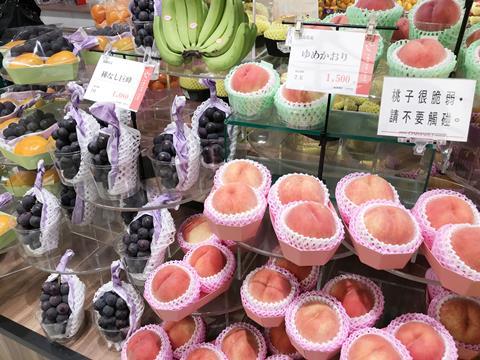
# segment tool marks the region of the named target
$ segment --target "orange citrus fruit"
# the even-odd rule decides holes
[[[77,62],[78,60],[77,58],[71,51],[63,50],[51,56],[47,59],[45,63],[48,65],[68,64],[72,64]]]
[[[96,23],[102,23],[106,18],[106,13],[104,5],[96,4],[90,9],[90,12],[91,16]]]
[[[37,55],[33,53],[24,53],[12,59],[10,63],[8,65],[9,68],[19,68],[35,66],[43,65],[43,60]]]
[[[42,137],[37,135],[32,135],[34,136],[29,136],[24,138],[17,143],[16,144],[13,151],[16,154],[22,156],[31,156],[45,153],[48,151],[48,147],[49,141]]]
[[[0,235],[2,235],[4,234],[8,231],[14,228],[16,222],[14,217],[10,215],[4,213],[0,213]]]

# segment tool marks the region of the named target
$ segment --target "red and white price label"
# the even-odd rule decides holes
[[[112,102],[121,108],[133,111],[138,111],[153,73],[154,69],[153,65],[110,56],[102,55],[96,67],[85,94],[85,98],[97,102]]]
[[[367,38],[366,32],[336,31],[322,29],[318,28],[303,28],[300,35],[291,34],[291,48],[286,86],[290,89],[304,90],[349,95],[368,96],[370,90],[376,55],[380,39],[378,35]]]

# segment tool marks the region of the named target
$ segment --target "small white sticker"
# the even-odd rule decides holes
[[[193,29],[197,28],[198,24],[196,23],[192,23],[188,26],[192,29]]]
[[[165,15],[164,18],[165,21],[171,21],[172,19],[173,18],[169,15]]]

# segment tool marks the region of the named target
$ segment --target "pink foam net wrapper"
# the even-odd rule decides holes
[[[210,350],[210,354],[215,354],[217,358],[217,360],[228,360],[228,359],[224,353],[218,348],[214,345],[210,343],[200,343],[202,344],[197,344],[192,346],[188,348],[188,350],[184,352],[180,360],[189,360],[189,356],[196,351],[200,349]]]
[[[466,264],[460,256],[455,251],[452,244],[452,239],[455,233],[463,229],[467,229],[480,228],[478,225],[464,224],[457,224],[455,225],[448,225],[441,228],[438,232],[432,247],[432,255],[438,260],[442,266],[463,277],[473,282],[480,282],[480,272]]]
[[[321,204],[327,206],[329,201],[329,193],[328,189],[324,183],[316,177],[306,174],[291,173],[283,176],[279,178],[271,188],[268,197],[268,201],[270,216],[274,224],[276,218],[284,206],[289,205],[281,202],[280,198],[279,189],[282,182],[293,176],[300,176],[312,179],[313,180],[318,183],[322,190],[324,200]],[[313,199],[307,199],[313,201]]]
[[[243,163],[252,165],[258,169],[262,176],[262,181],[261,185],[254,189],[267,196],[270,190],[271,182],[271,174],[269,170],[263,165],[257,162],[251,160],[245,159],[236,159],[228,162],[221,166],[217,171],[214,178],[214,188],[217,188],[224,184],[223,176],[225,172],[231,165],[236,164],[241,164]],[[244,182],[240,177],[237,181]]]
[[[187,342],[181,346],[173,350],[173,356],[175,359],[179,359],[183,357],[183,355],[189,351],[191,347],[204,342],[206,335],[206,327],[205,323],[201,317],[197,316],[191,316],[195,324],[195,328],[193,334]],[[167,321],[162,324],[162,328],[165,328],[170,323]]]
[[[471,209],[474,217],[474,224],[480,224],[480,214],[472,201],[462,194],[454,191],[442,189],[436,189],[424,193],[420,196],[412,210],[412,212],[420,225],[425,244],[431,249],[437,233],[438,229],[435,229],[431,224],[428,218],[427,211],[427,206],[430,201],[436,199],[443,197],[450,196],[456,197],[466,202]]]
[[[435,297],[444,292],[449,291],[439,285],[435,285],[430,283],[427,286],[426,298],[427,306],[429,305],[431,300]],[[433,281],[439,281],[438,277],[437,277],[432,268],[430,268],[426,271],[425,275],[425,279]]]
[[[419,313],[410,313],[408,314],[404,314],[398,317],[391,322],[385,330],[395,336],[397,332],[401,326],[407,323],[414,322],[418,322],[426,324],[432,327],[439,335],[442,339],[445,348],[443,356],[440,360],[451,360],[458,359],[457,349],[453,338],[450,334],[445,328],[442,324],[433,318],[427,315]]]
[[[448,292],[444,292],[433,298],[429,306],[428,311],[428,315],[441,323],[440,313],[442,306],[447,302],[454,299],[467,299],[472,301],[476,303],[480,306],[480,299],[478,298],[461,296],[453,293]],[[454,338],[457,349],[459,358],[467,360],[473,360],[480,355],[480,344],[468,344],[458,341]]]
[[[271,265],[257,268],[248,274],[242,284],[240,293],[243,306],[249,318],[250,318],[262,326],[267,327],[275,327],[280,325],[284,320],[285,312],[288,306],[298,294],[299,290],[299,285],[297,279],[288,271],[282,268]],[[270,269],[282,275],[289,281],[290,287],[290,292],[283,300],[276,302],[268,302],[260,301],[252,295],[249,288],[252,279],[259,271],[264,269]]]
[[[298,360],[303,359],[302,355],[301,354],[297,352],[288,354],[282,354],[274,345],[271,341],[270,336],[270,329],[266,327],[264,331],[267,347],[270,353],[275,354],[271,357],[273,358],[273,356],[277,356],[281,359],[282,356],[287,358],[288,359]]]
[[[374,200],[364,204],[357,209],[350,220],[349,231],[356,251],[358,256],[362,262],[376,269],[384,270],[387,269],[400,269],[404,267],[421,245],[423,240],[420,228],[417,222],[413,216],[403,205],[393,202],[385,200]],[[387,244],[375,238],[368,230],[364,220],[367,212],[377,207],[395,207],[404,211],[411,220],[414,227],[414,235],[407,243],[401,244]]]
[[[292,344],[304,358],[315,360],[321,360],[328,359],[337,353],[348,336],[350,329],[350,320],[343,307],[335,298],[320,291],[305,292],[295,299],[289,306],[286,312],[285,318],[286,332]],[[331,309],[335,311],[339,321],[339,330],[335,337],[324,343],[315,343],[303,337],[296,325],[296,316],[299,309],[304,305],[312,302],[319,302],[328,305]]]
[[[189,251],[184,257],[184,261],[191,265],[190,262],[192,257],[197,250],[204,246],[212,246],[219,250],[223,255],[226,261],[225,265],[221,271],[211,276],[205,277],[198,276],[201,286],[201,291],[205,293],[211,293],[216,291],[223,287],[225,284],[231,280],[235,271],[236,267],[236,262],[234,254],[226,247],[214,242],[209,244],[202,244],[195,248]]]
[[[384,307],[384,296],[379,286],[372,281],[365,277],[354,274],[343,274],[332,279],[327,282],[322,290],[324,292],[330,294],[330,293],[335,285],[344,280],[350,280],[361,283],[367,287],[374,300],[373,308],[369,312],[357,317],[350,317],[350,333],[363,328],[374,326],[383,313]]]
[[[161,311],[173,311],[180,310],[197,301],[200,296],[200,282],[199,277],[195,270],[188,264],[182,261],[169,261],[161,265],[154,271],[150,273],[145,283],[144,294],[145,299],[160,318],[164,318]],[[163,302],[157,299],[153,293],[152,286],[153,288],[153,282],[157,274],[164,269],[171,266],[176,267],[185,272],[189,277],[190,282],[188,287],[184,294],[173,300],[167,302]]]
[[[330,238],[315,238],[301,235],[288,227],[285,220],[289,213],[296,207],[309,202],[303,201],[290,203],[283,208],[274,226],[274,229],[280,244],[283,253],[286,258],[297,265],[304,266],[323,265],[329,261],[335,253],[343,240],[345,233],[343,224],[341,220],[333,209],[329,207],[335,223],[335,232]]]
[[[229,326],[221,332],[215,341],[215,346],[220,349],[222,349],[222,345],[223,341],[228,335],[232,331],[238,329],[244,329],[252,334],[255,338],[257,346],[258,351],[256,360],[265,360],[267,353],[266,343],[264,338],[260,331],[255,327],[247,323],[242,322],[238,322],[233,324]]]
[[[335,195],[339,211],[342,218],[348,226],[350,219],[354,212],[359,206],[355,204],[348,198],[346,194],[346,190],[350,183],[355,180],[362,177],[367,176],[373,174],[366,173],[362,173],[358,172],[356,173],[352,173],[342,178],[337,184],[335,192]],[[392,190],[395,198],[391,200],[400,205],[400,199],[398,194],[395,188],[390,184]]]
[[[184,233],[185,228],[193,221],[198,218],[205,216],[202,214],[196,214],[187,218],[180,226],[176,234],[176,238],[179,245],[182,250],[186,253],[191,250],[194,249],[200,245],[215,243],[219,243],[220,241],[215,234],[212,233],[210,237],[199,243],[190,243],[185,240]]]
[[[267,357],[266,360],[295,360],[295,358],[290,357],[292,356],[284,355],[274,355]]]
[[[134,338],[138,334],[145,331],[149,331],[154,333],[158,336],[161,341],[161,348],[154,360],[169,360],[173,359],[172,350],[170,342],[168,336],[161,326],[157,325],[147,325],[140,328],[131,335],[123,344],[121,352],[121,360],[128,360],[127,350],[130,340]]]
[[[262,193],[254,191],[257,199],[257,203],[255,207],[245,212],[233,214],[224,214],[216,210],[213,204],[213,198],[215,193],[218,189],[211,192],[205,201],[204,206],[204,215],[209,219],[212,230],[217,237],[223,240],[244,241],[253,238],[257,233],[266,210],[267,202]]]
[[[379,336],[388,341],[398,353],[398,354],[402,360],[413,360],[410,354],[405,346],[391,334],[387,331],[375,328],[365,328],[356,331],[350,335],[343,345],[341,351],[340,360],[348,360],[350,351],[353,344],[363,336],[370,335],[374,335]]]
[[[320,271],[320,267],[318,266],[310,266],[310,273],[302,280],[298,278],[296,279],[299,283],[299,288],[300,292],[304,292],[312,290],[316,287]],[[278,267],[282,267],[277,264],[277,258],[272,258],[268,259],[267,265],[274,265]]]

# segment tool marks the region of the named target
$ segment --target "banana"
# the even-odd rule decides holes
[[[161,58],[167,63],[174,66],[180,66],[184,61],[182,55],[175,52],[170,49],[166,41],[161,28],[162,24],[162,19],[158,16],[154,16],[153,29],[155,42]]]
[[[164,38],[170,50],[177,53],[181,54],[185,49],[182,43],[178,33],[175,11],[175,0],[162,0],[162,13],[161,24],[163,31]]]
[[[241,0],[234,0],[234,16],[229,23],[226,30],[222,36],[216,40],[213,44],[202,49],[202,51],[210,56],[217,56],[221,55],[227,51],[231,46],[233,42],[238,28],[243,18],[243,6]]]
[[[250,23],[249,25],[249,29],[247,41],[245,42],[245,46],[243,52],[243,56],[242,54],[241,60],[244,60],[247,55],[249,54],[253,47],[255,43],[257,35],[257,27],[254,23]]]
[[[198,39],[198,44],[203,44],[212,34],[219,25],[220,21],[222,20],[222,16],[225,10],[226,0],[211,0],[210,5],[207,16],[205,20]]]
[[[224,34],[227,29],[227,27],[232,25],[235,20],[235,4],[234,0],[226,0],[225,8],[221,17],[221,20],[210,36],[203,42],[199,43],[200,49],[204,49],[213,44]]]
[[[188,28],[187,17],[187,6],[185,0],[175,0],[175,7],[177,26],[177,31],[181,41],[185,49],[189,49],[191,45],[188,34],[186,30]]]
[[[201,28],[203,24],[202,13],[202,4],[203,0],[186,0],[187,13],[188,17],[187,32],[190,43],[190,49],[196,48],[199,33]]]
[[[251,31],[248,24],[244,23],[241,23],[236,32],[234,40],[231,47],[222,55],[214,57],[202,57],[205,63],[210,71],[220,71],[227,70],[231,68],[240,62],[245,51],[246,46],[245,42],[249,42]]]
[[[202,0],[202,23],[204,23],[206,19],[208,12],[208,6],[206,2],[204,1],[206,0]],[[203,29],[203,26],[202,27]]]

